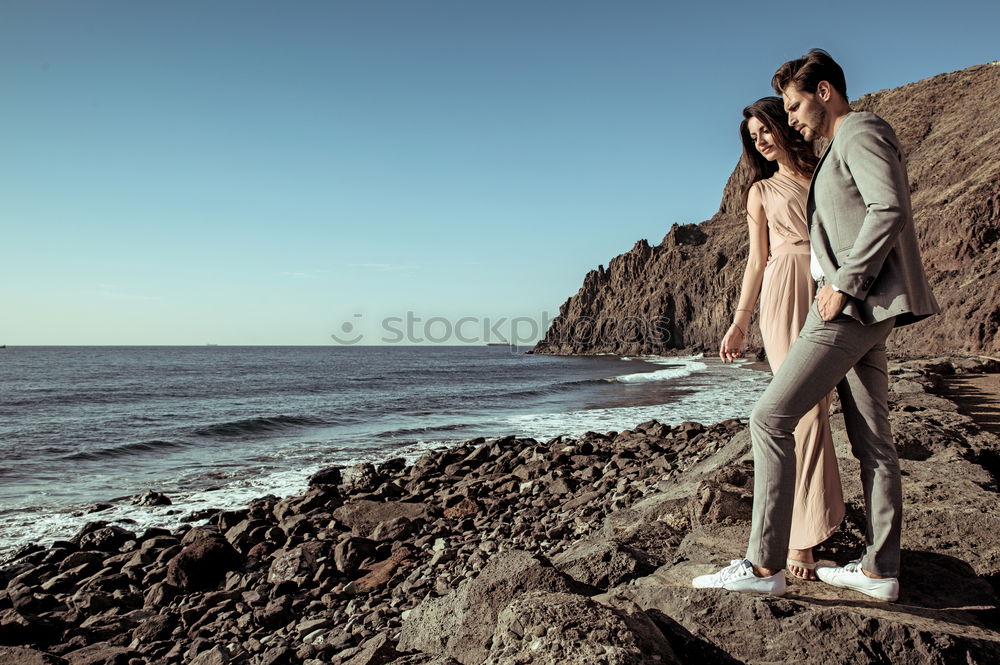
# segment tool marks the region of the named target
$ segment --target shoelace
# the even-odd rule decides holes
[[[859,572],[861,563],[860,559],[858,560],[854,560],[849,562],[843,567],[846,572],[853,573]]]
[[[737,560],[731,560],[730,566],[724,568],[719,572],[720,580],[724,583],[730,580],[745,576],[744,570],[746,567],[744,564],[745,559],[739,559]]]

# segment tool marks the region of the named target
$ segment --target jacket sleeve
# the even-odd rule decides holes
[[[853,178],[859,193],[866,207],[866,214],[849,256],[840,267],[831,282],[841,290],[856,299],[864,300],[878,275],[900,232],[910,220],[909,191],[905,165],[897,139],[889,125],[875,115],[856,123],[842,145],[842,157]]]

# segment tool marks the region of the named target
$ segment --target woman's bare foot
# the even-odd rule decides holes
[[[809,564],[814,568],[815,561],[813,557],[812,548],[803,550],[789,549],[787,557],[787,568],[790,574],[797,578],[807,580],[814,580],[818,579],[813,569],[802,566],[801,564]]]

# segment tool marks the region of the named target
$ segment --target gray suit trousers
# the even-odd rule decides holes
[[[902,499],[899,463],[888,420],[888,380],[885,341],[894,324],[894,316],[867,326],[843,313],[831,321],[823,320],[814,301],[803,327],[774,378],[757,403],[749,421],[754,457],[754,497],[751,535],[746,558],[760,567],[784,569],[790,534],[796,475],[794,429],[801,417],[836,386],[843,408],[846,428],[854,456],[860,461],[867,519],[865,550],[861,563],[866,571],[895,578],[899,570]]]

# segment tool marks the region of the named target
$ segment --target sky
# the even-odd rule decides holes
[[[826,48],[844,68],[851,98],[1000,58],[1000,2],[906,3],[839,2],[834,5],[640,1],[481,2],[444,0],[248,2],[3,0],[0,14],[0,345],[303,345],[534,342],[591,270],[642,240],[658,244],[674,223],[700,222],[717,212],[724,184],[739,158],[741,108],[770,92],[769,81],[776,67],[814,47]]]

